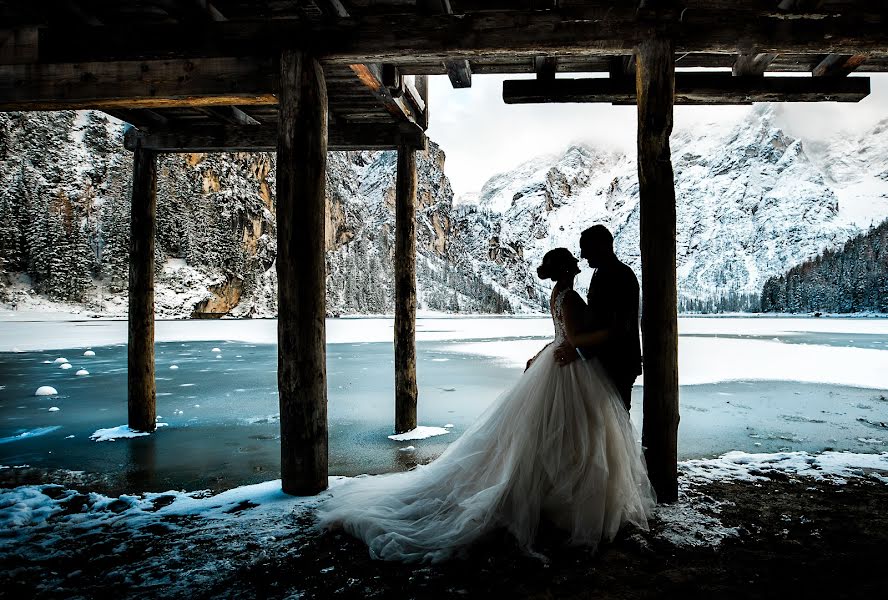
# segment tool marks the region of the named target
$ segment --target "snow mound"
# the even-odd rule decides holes
[[[221,349],[217,347],[215,347],[210,350],[213,353],[217,353],[221,352]]]
[[[53,406],[48,409],[48,412],[55,412],[60,410],[59,407]]]
[[[398,449],[399,452],[411,452],[415,451],[416,447],[411,445],[409,446],[403,447]]]
[[[68,359],[67,359],[63,357],[58,357],[60,358],[55,359],[54,363],[59,364],[67,363],[69,362]]]
[[[169,369],[171,370],[175,370],[179,369],[178,365],[172,364],[174,365],[170,365]]]
[[[446,429],[441,427],[420,426],[410,431],[401,434],[389,435],[388,438],[397,441],[418,440],[451,433]]]
[[[125,424],[120,426],[97,430],[89,437],[97,442],[112,441],[119,439],[133,438],[150,435],[150,432],[137,431],[131,429]],[[169,424],[160,422],[155,424],[158,428]]]
[[[72,368],[72,366],[71,364],[66,362],[59,365],[59,368],[66,370]]]
[[[35,396],[44,396],[57,395],[58,391],[54,387],[48,386],[41,386],[35,391]]]
[[[90,357],[95,356],[95,352],[91,350],[86,350],[83,354],[83,356]]]
[[[75,375],[80,376],[84,376],[89,375],[89,374],[88,370],[84,369],[79,369],[75,374]]]

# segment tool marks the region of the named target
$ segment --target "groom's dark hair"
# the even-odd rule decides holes
[[[610,231],[603,224],[597,224],[588,228],[581,233],[581,239],[587,238],[593,241],[597,244],[606,244],[612,247],[614,239]]]

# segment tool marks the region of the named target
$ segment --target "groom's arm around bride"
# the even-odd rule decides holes
[[[584,231],[580,239],[581,255],[596,270],[590,282],[583,330],[574,338],[574,344],[564,344],[555,350],[555,358],[562,364],[567,364],[578,358],[587,359],[597,357],[617,388],[627,409],[630,409],[632,384],[641,372],[641,354],[638,323],[639,311],[639,287],[637,279],[632,269],[618,259],[613,251],[613,237],[603,225],[596,225]]]

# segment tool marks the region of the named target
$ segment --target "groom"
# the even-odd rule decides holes
[[[613,250],[613,236],[607,228],[599,224],[582,231],[580,242],[581,255],[595,271],[590,281],[584,327],[577,340],[577,348],[565,342],[555,352],[555,358],[562,364],[567,364],[578,358],[586,359],[597,356],[605,370],[613,381],[628,412],[631,401],[631,390],[635,380],[641,372],[641,354],[638,325],[639,319],[639,285],[633,270],[617,258]]]

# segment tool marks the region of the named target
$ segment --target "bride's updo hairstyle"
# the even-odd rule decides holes
[[[571,276],[580,273],[578,265],[578,261],[568,249],[564,248],[555,248],[544,255],[542,263],[537,269],[537,274],[540,279],[550,279],[555,280],[562,276],[566,275]]]

